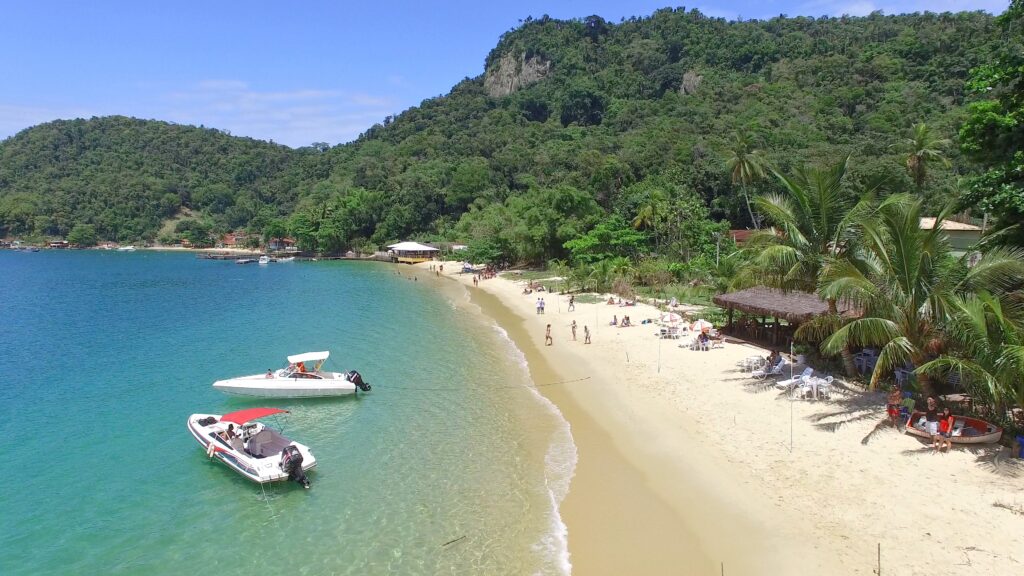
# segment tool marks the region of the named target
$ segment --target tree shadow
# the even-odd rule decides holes
[[[1005,478],[1024,478],[1024,460],[1014,458],[1010,450],[998,444],[954,444],[951,450],[970,453],[974,458],[974,463],[981,469],[992,474]],[[907,436],[917,440],[921,446],[916,449],[907,449],[900,452],[902,456],[913,457],[920,457],[926,455],[941,455],[945,452],[935,452],[930,439],[907,434]]]

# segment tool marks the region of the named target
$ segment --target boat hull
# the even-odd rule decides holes
[[[213,384],[214,388],[229,395],[254,397],[290,398],[328,397],[349,395],[355,393],[357,389],[356,385],[337,373],[332,373],[334,377],[318,379],[302,378],[286,378],[280,377],[268,378],[264,375],[256,375],[217,381]]]
[[[1002,435],[1002,428],[982,420],[963,416],[954,415],[954,422],[953,435],[948,439],[955,444],[982,444],[998,442]],[[908,420],[905,431],[910,434],[924,438],[931,438],[925,428],[925,413],[920,411],[914,411]]]
[[[241,475],[254,482],[261,484],[284,481],[288,481],[288,475],[278,467],[279,455],[272,455],[258,459],[232,448],[211,432],[210,428],[198,424],[199,420],[208,417],[220,418],[218,415],[200,414],[194,414],[186,421],[190,433],[193,437],[206,451],[210,451],[211,442],[215,447],[212,457],[218,460]],[[302,471],[308,471],[316,466],[315,458],[306,446],[293,442],[303,456]]]

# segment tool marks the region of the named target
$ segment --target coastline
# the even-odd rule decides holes
[[[577,468],[560,510],[567,529],[572,571],[581,574],[720,574],[873,573],[879,563],[886,574],[1011,573],[1021,568],[1023,517],[999,505],[1020,506],[1024,465],[995,452],[990,467],[977,464],[984,457],[963,449],[939,456],[909,437],[874,427],[884,413],[881,403],[851,406],[851,402],[786,402],[774,393],[761,393],[734,367],[737,360],[766,351],[737,343],[706,353],[679,349],[675,340],[658,341],[650,324],[623,329],[607,326],[612,314],[628,313],[635,320],[658,317],[657,309],[642,305],[626,309],[600,304],[578,304],[570,314],[561,294],[543,294],[549,306],[544,317],[535,314],[535,295],[524,297],[514,279],[500,278],[482,281],[477,288],[454,261],[443,275],[466,286],[472,300],[507,333],[526,358],[533,381],[569,422],[578,453]],[[544,325],[552,323],[554,345],[544,346]],[[592,329],[593,345],[582,345],[582,325]],[[946,489],[934,489],[920,477],[941,479]],[[568,323],[577,320],[579,340],[572,342]],[[418,271],[435,275],[424,262]],[[940,528],[955,523],[954,535]]]

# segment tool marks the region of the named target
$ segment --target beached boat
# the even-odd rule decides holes
[[[293,480],[309,489],[309,481],[304,472],[316,466],[316,460],[308,447],[283,436],[276,430],[254,420],[287,411],[274,408],[251,408],[223,415],[207,414],[192,414],[187,421],[189,431],[211,458],[215,458],[252,481],[259,483]]]
[[[339,372],[322,371],[322,366],[329,356],[328,351],[299,354],[287,357],[289,363],[287,367],[262,374],[238,377],[214,382],[213,387],[227,394],[260,397],[288,397],[293,398],[335,396],[354,394],[357,390],[370,391],[371,385],[363,381],[362,377],[357,371]]]
[[[966,444],[977,444],[998,442],[1002,434],[1002,429],[988,422],[979,419],[955,415],[954,423],[950,439],[951,443]],[[907,433],[926,438],[930,438],[925,426],[926,418],[924,411],[913,411],[906,426]]]
[[[270,263],[271,261],[270,257],[266,255],[263,255],[259,257],[258,262],[259,265],[266,265]]]

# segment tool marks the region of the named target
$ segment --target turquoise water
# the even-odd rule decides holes
[[[437,279],[409,280],[390,265],[340,262],[284,263],[261,266],[197,260],[192,254],[42,251],[38,253],[0,251],[0,425],[8,474],[0,498],[0,574],[150,574],[217,573],[380,574],[564,574],[567,566],[563,528],[556,512],[576,458],[567,426],[555,409],[534,391],[518,351],[455,290],[440,291]],[[197,412],[223,413],[262,404],[291,411],[278,421],[286,434],[310,446],[318,461],[309,492],[291,483],[261,488],[207,457],[185,428],[187,415]],[[280,367],[286,354],[330,349],[329,370],[359,369],[374,390],[357,398],[264,401],[233,399],[211,389],[213,380]]]

